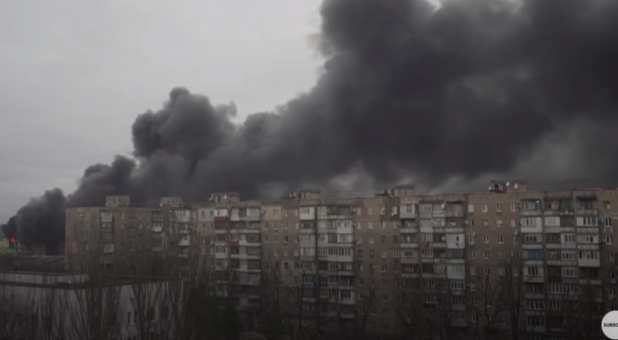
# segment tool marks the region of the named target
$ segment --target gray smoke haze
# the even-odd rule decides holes
[[[86,170],[77,191],[67,198],[67,205],[101,205],[106,194],[130,194],[134,200],[145,203],[161,195],[180,195],[189,199],[204,199],[211,191],[232,190],[247,196],[271,194],[302,186],[342,187],[340,183],[386,185],[409,179],[423,181],[430,188],[460,187],[463,182],[475,183],[488,176],[527,176],[540,179],[587,177],[604,184],[615,183],[618,122],[615,114],[618,104],[618,2],[611,0],[456,0],[444,1],[438,9],[423,0],[324,0],[321,11],[323,23],[318,46],[325,60],[324,71],[314,88],[272,112],[252,114],[239,126],[230,121],[235,113],[234,105],[213,106],[207,97],[175,87],[161,111],[139,114],[132,128],[135,160],[119,157],[110,165],[95,165]]]

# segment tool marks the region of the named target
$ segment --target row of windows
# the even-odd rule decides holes
[[[496,202],[495,207],[495,211],[499,213],[502,212],[505,207],[509,205],[511,212],[516,212],[519,207],[519,206],[518,202],[514,201],[509,203],[501,202]],[[486,203],[482,203],[484,204],[480,204],[480,211],[483,213],[488,213],[489,211],[489,205]],[[474,213],[475,211],[475,205],[473,204],[468,204],[468,212],[470,213]]]

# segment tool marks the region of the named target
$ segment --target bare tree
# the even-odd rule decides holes
[[[485,267],[471,280],[474,285],[474,290],[470,290],[469,295],[469,304],[471,311],[475,316],[474,332],[476,337],[480,339],[492,339],[499,336],[503,337],[505,334],[501,334],[503,330],[500,323],[506,316],[510,310],[510,302],[507,294],[511,291],[507,289],[507,285],[506,272],[495,276],[490,267]]]
[[[72,339],[85,339],[100,340],[117,339],[120,335],[119,311],[121,286],[123,282],[115,279],[111,268],[106,268],[106,262],[98,249],[82,255],[82,274],[74,276],[75,280],[70,289],[66,289],[61,299],[63,308],[68,313],[70,328],[67,336]]]
[[[258,321],[258,329],[269,339],[281,339],[291,333],[291,325],[283,307],[282,303],[285,298],[283,283],[281,277],[280,268],[273,268],[263,267],[262,270],[260,286],[261,299],[260,310]],[[261,263],[267,263],[265,260]]]
[[[368,334],[368,325],[371,314],[376,312],[377,304],[377,284],[373,275],[371,275],[369,280],[365,281],[361,288],[357,290],[358,300],[356,307],[356,313],[355,338],[367,338]]]

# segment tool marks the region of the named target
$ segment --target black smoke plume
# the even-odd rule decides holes
[[[206,97],[190,93],[187,89],[175,88],[161,110],[138,115],[132,129],[135,159],[118,158],[111,164],[88,167],[76,192],[67,198],[67,205],[101,205],[107,193],[131,194],[133,201],[147,202],[161,195],[180,195],[189,199],[204,199],[210,191],[235,190],[247,197],[309,184],[328,187],[342,175],[362,174],[377,184],[395,183],[407,177],[422,180],[435,188],[455,178],[473,181],[488,175],[533,175],[542,180],[558,174],[564,177],[585,175],[602,183],[614,183],[613,175],[618,169],[616,150],[618,91],[618,2],[611,0],[446,0],[436,7],[423,0],[324,0],[321,10],[323,20],[319,47],[325,60],[323,72],[314,88],[273,112],[250,115],[243,124],[235,125],[230,118],[236,113],[233,105],[213,106]],[[18,228],[28,228],[18,219]]]
[[[10,219],[7,224],[2,226],[3,231],[7,237],[12,238],[16,236],[20,243],[26,246],[44,247],[46,253],[56,253],[60,251],[58,248],[64,240],[64,209],[66,204],[64,195],[60,189],[54,189],[45,192],[40,198],[33,199],[20,209],[15,216]]]

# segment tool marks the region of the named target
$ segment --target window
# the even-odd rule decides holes
[[[526,272],[528,276],[536,277],[541,275],[540,274],[539,266],[530,265],[526,267],[527,271]]]
[[[557,244],[561,243],[561,238],[559,233],[546,233],[546,243]]]
[[[502,233],[499,233],[498,236],[498,242],[499,244],[503,244],[504,242],[504,238]]]
[[[579,259],[582,260],[595,260],[599,259],[599,252],[595,250],[579,250],[578,255]]]
[[[550,260],[559,261],[560,259],[560,251],[558,250],[547,250],[547,259]]]
[[[402,264],[402,272],[405,273],[416,273],[418,272],[418,268],[416,264]]]
[[[581,235],[577,235],[577,239],[578,243],[587,244],[594,243],[598,243],[598,236],[594,234],[579,234]]]
[[[528,200],[524,200],[523,203],[524,210],[533,211],[542,209],[541,208],[541,201],[539,200],[530,199]]]
[[[496,224],[497,228],[501,228],[503,225],[503,221],[500,219],[499,218],[496,222]]]
[[[556,226],[554,227],[560,226],[560,217],[558,216],[546,216],[545,219],[545,225],[548,226]]]
[[[247,255],[252,256],[259,256],[260,254],[260,248],[256,247],[249,247],[245,250],[247,250]]]
[[[580,199],[578,202],[581,208],[581,209],[585,209],[588,210],[593,209],[594,205],[594,201],[592,200],[584,199],[586,200]]]
[[[496,205],[496,211],[498,212],[502,212],[502,202],[497,202]]]
[[[563,267],[562,270],[562,275],[563,277],[572,278],[576,278],[577,276],[577,267]]]
[[[467,235],[468,243],[470,245],[474,245],[475,241],[475,239],[476,233],[473,232],[469,232]]]
[[[433,274],[434,272],[434,268],[433,264],[424,263],[423,265],[422,263],[422,272],[426,274]]]
[[[463,289],[464,287],[464,280],[456,280],[453,279],[449,280],[449,285],[451,289]]]
[[[577,216],[576,220],[578,226],[597,226],[598,222],[597,220],[597,216]]]
[[[541,327],[544,325],[543,320],[544,319],[540,316],[532,316],[532,315],[527,317],[527,326],[530,327]]]
[[[433,257],[433,249],[431,248],[424,248],[423,250],[422,248],[421,255],[424,257]]]
[[[576,252],[573,250],[562,250],[561,252],[561,256],[562,260],[575,260],[576,258]]]
[[[576,239],[576,235],[573,233],[566,233],[564,234],[563,235],[564,243],[574,243]]]
[[[488,211],[488,206],[487,204],[483,204],[482,207],[482,213],[487,213]]]
[[[424,242],[432,242],[433,240],[433,234],[431,233],[421,233],[421,241]]]
[[[526,301],[527,308],[530,310],[544,310],[545,306],[544,305],[544,300],[538,299],[530,299]]]
[[[524,243],[538,243],[542,242],[542,234],[539,234],[527,233],[525,234],[524,235]]]
[[[468,204],[468,213],[474,213],[474,208],[475,210],[474,204]]]
[[[543,260],[544,258],[544,251],[542,250],[537,249],[527,250],[527,259],[530,260]]]
[[[417,250],[405,249],[403,252],[403,257],[410,258],[414,258],[418,257],[418,252]]]

